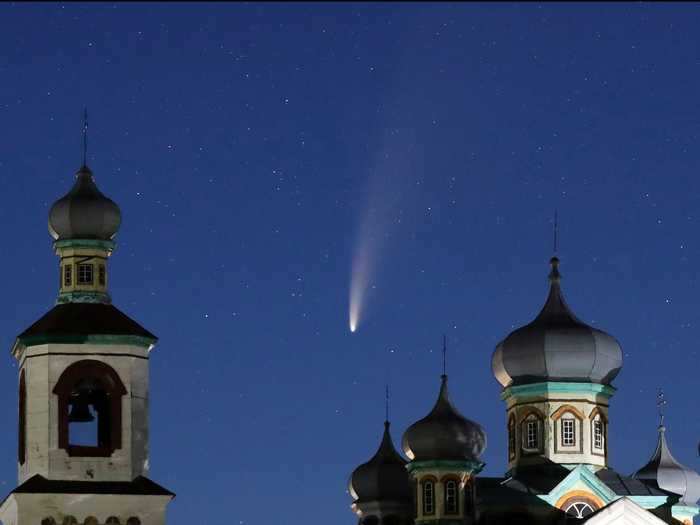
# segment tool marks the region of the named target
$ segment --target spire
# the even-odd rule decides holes
[[[87,108],[84,109],[83,117],[82,136],[83,134],[82,168],[86,168],[87,164],[88,130],[88,117]]]
[[[659,418],[659,427],[660,431],[665,430],[664,423],[665,413],[665,406],[667,403],[663,390],[659,387],[657,395],[657,400],[656,405],[658,410]]]
[[[385,386],[385,424],[386,428],[388,428],[389,422],[389,386],[387,383]]]
[[[446,336],[447,335],[443,334],[443,341],[442,356],[443,360],[442,365],[443,363],[443,368],[442,377],[446,379],[446,363],[447,341]]]

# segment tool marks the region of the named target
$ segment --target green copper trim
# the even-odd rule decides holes
[[[157,339],[133,335],[111,335],[105,334],[83,335],[53,334],[55,335],[35,335],[18,338],[18,340],[23,346],[27,347],[53,343],[62,344],[84,344],[88,343],[110,345],[131,345],[149,348],[158,341]]]
[[[111,303],[111,299],[110,295],[104,292],[92,292],[81,291],[77,292],[60,292],[55,304],[74,303],[94,303],[109,304]]]
[[[678,504],[671,507],[672,513],[674,517],[679,515],[685,517],[691,518],[695,516],[700,512],[700,507],[693,505],[682,504]]]
[[[584,394],[588,393],[593,394],[599,394],[609,398],[616,392],[615,388],[610,386],[596,383],[578,382],[543,382],[530,384],[506,387],[501,394],[501,399],[506,400],[511,397],[541,397],[550,394]]]
[[[406,466],[408,472],[411,473],[415,471],[432,470],[436,470],[467,471],[473,474],[477,474],[484,468],[485,463],[467,460],[427,460],[425,461],[415,461],[409,462]]]
[[[668,503],[672,501],[673,495],[665,496],[637,496],[633,495],[631,496],[624,496],[637,504],[641,507],[647,509],[654,509],[660,506]],[[618,496],[616,500],[621,498],[623,496]]]
[[[96,248],[103,249],[107,251],[113,251],[117,244],[113,241],[94,239],[67,239],[63,240],[54,241],[54,249],[71,248]]]

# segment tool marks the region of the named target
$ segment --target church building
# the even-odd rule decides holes
[[[0,520],[5,525],[160,525],[165,523],[166,507],[175,495],[149,479],[149,357],[158,338],[113,305],[108,291],[109,277],[108,261],[115,247],[114,238],[120,226],[121,216],[119,207],[99,191],[89,168],[83,163],[69,192],[52,205],[49,216],[49,231],[54,240],[53,247],[59,260],[59,289],[55,307],[17,336],[11,351],[18,364],[19,431],[17,456],[18,484],[0,504]]]
[[[461,414],[449,397],[447,376],[443,374],[436,403],[428,415],[411,425],[402,436],[403,456],[395,449],[387,420],[379,448],[373,457],[355,469],[350,478],[351,507],[359,519],[359,525],[424,525],[561,523],[613,524],[691,524],[699,512],[700,474],[678,462],[669,451],[663,417],[658,429],[658,443],[649,460],[632,476],[617,472],[608,463],[608,406],[615,392],[612,382],[622,368],[622,350],[615,338],[580,321],[565,302],[560,284],[559,259],[552,257],[549,294],[541,311],[532,322],[514,331],[498,344],[492,356],[492,372],[502,387],[501,397],[506,406],[507,470],[502,477],[480,476],[484,463],[479,459],[486,446],[486,435],[482,427]]]

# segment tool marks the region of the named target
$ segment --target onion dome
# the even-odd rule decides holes
[[[479,461],[479,456],[486,448],[486,434],[480,425],[464,417],[452,404],[449,398],[446,375],[442,375],[442,382],[438,398],[431,412],[424,418],[410,426],[404,434],[402,443],[404,452],[413,461],[435,460],[458,460]]]
[[[656,450],[648,463],[635,473],[633,477],[660,489],[680,496],[680,502],[694,506],[700,498],[700,475],[692,469],[681,464],[673,457],[668,446],[665,435],[665,428],[662,424],[659,428],[659,435]]]
[[[619,343],[611,336],[582,322],[575,316],[566,303],[560,286],[559,259],[554,256],[550,261],[552,269],[549,276],[550,290],[544,306],[539,314],[531,323],[515,330],[498,344],[492,358],[492,372],[503,388],[513,385],[550,381],[585,382],[608,384],[617,376],[622,366],[622,352]]]
[[[411,502],[411,493],[408,476],[405,466],[406,462],[394,448],[389,429],[390,423],[386,421],[382,440],[378,450],[370,460],[356,468],[350,477],[349,490],[355,502],[385,501],[389,502],[406,503]]]
[[[51,208],[49,215],[49,232],[55,240],[78,239],[87,239],[110,240],[114,237],[120,225],[121,215],[118,205],[100,192],[95,183],[91,171],[87,166],[82,166],[76,175],[76,180],[72,188],[66,195],[55,202]]]

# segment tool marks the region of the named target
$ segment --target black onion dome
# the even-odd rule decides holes
[[[602,331],[587,325],[576,317],[565,302],[561,288],[558,268],[559,260],[554,256],[551,260],[550,290],[545,304],[538,316],[529,324],[513,331],[497,346],[492,358],[492,372],[503,387],[531,383],[553,381],[589,382],[609,385],[622,368],[622,351],[620,345],[613,337]]]
[[[695,505],[700,498],[700,475],[694,470],[679,463],[672,455],[666,441],[665,428],[662,424],[659,428],[659,435],[656,449],[649,462],[632,476],[658,488],[681,496],[680,501],[690,505]]]
[[[408,475],[405,467],[406,461],[394,448],[389,429],[390,423],[386,421],[383,437],[379,448],[373,457],[367,462],[361,465],[354,470],[350,478],[349,489],[354,500],[359,502],[382,501],[404,503],[411,502],[411,493]]]
[[[479,461],[479,457],[486,447],[486,434],[480,425],[462,416],[450,401],[447,386],[447,376],[443,375],[439,396],[431,412],[424,418],[410,426],[404,434],[402,443],[405,454],[414,461],[437,460],[460,460]]]
[[[55,240],[76,239],[88,239],[111,240],[119,229],[121,218],[119,207],[110,199],[101,193],[94,182],[91,170],[84,165],[76,174],[76,180],[70,191],[54,203],[49,213],[49,232]]]

